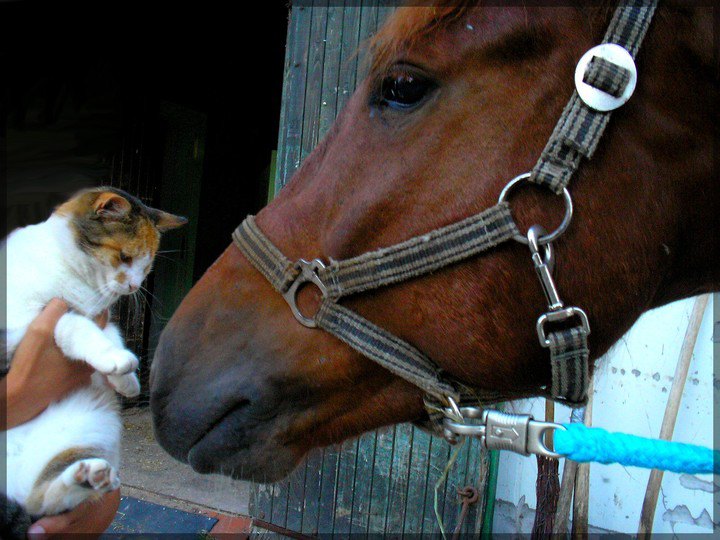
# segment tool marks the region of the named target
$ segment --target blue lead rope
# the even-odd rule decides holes
[[[623,465],[662,470],[688,474],[707,473],[720,474],[720,452],[694,445],[669,441],[649,439],[621,433],[611,433],[601,428],[589,427],[579,424],[563,424],[565,430],[557,429],[554,434],[554,448],[556,452],[576,462],[597,462],[605,464],[618,463]]]

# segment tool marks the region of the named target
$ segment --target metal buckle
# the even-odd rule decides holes
[[[575,307],[569,307],[548,312],[539,317],[536,324],[536,329],[541,346],[548,348],[551,344],[546,335],[545,326],[548,323],[563,321],[576,316],[579,317],[581,325],[586,334],[590,334],[589,320],[586,314],[581,308]]]
[[[592,48],[583,55],[577,64],[574,77],[576,89],[582,101],[592,109],[602,112],[610,111],[618,108],[628,101],[635,89],[637,81],[637,69],[632,55],[623,47],[614,43],[605,43]],[[621,96],[615,97],[595,87],[584,82],[584,75],[589,64],[594,57],[602,58],[630,72],[630,77]]]
[[[564,187],[562,193],[564,199],[566,211],[561,224],[552,232],[537,239],[539,245],[544,245],[554,241],[562,235],[567,229],[571,221],[573,213],[573,206],[572,199],[568,190]],[[506,202],[510,192],[514,187],[522,183],[527,182],[532,173],[528,172],[517,176],[508,182],[501,192],[498,199],[498,203]],[[521,234],[513,235],[514,240],[527,245],[529,240]],[[539,187],[539,184],[534,184]]]
[[[443,424],[445,438],[454,445],[457,441],[457,437],[472,437],[479,438],[483,446],[488,449],[507,450],[526,456],[532,454],[555,458],[563,457],[546,446],[545,437],[550,430],[559,429],[565,429],[562,425],[549,422],[535,421],[531,415],[510,414],[494,410],[484,410],[479,407],[463,407],[459,409],[464,420],[458,421],[450,417],[445,418]]]
[[[310,328],[316,328],[317,324],[314,319],[304,316],[300,311],[297,305],[297,294],[301,285],[308,283],[312,283],[317,286],[321,293],[323,298],[327,298],[327,289],[325,285],[317,274],[317,270],[325,268],[324,264],[321,260],[317,259],[310,261],[301,258],[296,264],[300,268],[300,273],[286,292],[282,294],[283,297],[289,305],[294,316],[303,326]]]

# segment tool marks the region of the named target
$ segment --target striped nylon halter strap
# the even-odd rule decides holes
[[[449,377],[426,355],[410,344],[339,304],[340,298],[390,285],[428,273],[475,256],[511,238],[529,245],[535,268],[548,301],[548,311],[539,318],[537,328],[541,345],[550,350],[552,380],[550,388],[542,388],[538,394],[571,406],[583,406],[587,399],[589,353],[586,340],[590,330],[586,314],[578,307],[566,307],[560,299],[552,279],[553,257],[552,242],[564,232],[572,217],[572,202],[566,187],[582,158],[591,158],[609,119],[611,111],[625,103],[634,90],[637,77],[634,59],[656,8],[656,1],[637,0],[619,5],[615,12],[602,44],[589,50],[579,62],[575,76],[576,87],[533,171],[514,178],[502,192],[498,204],[476,215],[394,245],[344,260],[289,261],[257,227],[253,216],[249,216],[233,233],[234,242],[251,263],[287,301],[297,320],[305,326],[322,328],[378,364],[422,389],[426,395],[426,405],[431,416],[459,416],[459,404],[495,401],[503,397],[487,390],[475,390]],[[565,197],[566,215],[560,227],[548,235],[540,226],[531,227],[526,236],[522,235],[514,222],[506,199],[512,188],[527,181],[546,187]],[[296,297],[299,287],[311,283],[323,293],[320,307],[313,317],[304,316],[297,307]],[[547,323],[555,323],[555,330],[546,330]]]

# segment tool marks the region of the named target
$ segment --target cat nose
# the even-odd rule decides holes
[[[128,289],[130,293],[134,292],[138,290],[139,286],[131,284],[128,284]]]

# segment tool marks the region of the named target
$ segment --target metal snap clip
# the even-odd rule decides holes
[[[628,101],[635,89],[637,81],[637,69],[633,58],[627,50],[618,44],[606,43],[594,47],[587,51],[581,58],[576,67],[574,79],[577,92],[584,103],[594,110],[602,112],[611,111],[618,108]],[[621,95],[616,97],[584,82],[585,73],[590,63],[595,57],[603,59],[629,72],[629,78]]]

